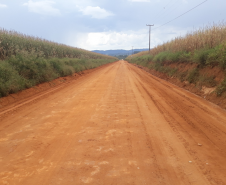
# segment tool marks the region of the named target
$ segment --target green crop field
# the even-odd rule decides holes
[[[35,37],[33,37],[18,33],[14,31],[9,31],[2,29],[0,31],[0,97],[6,96],[11,93],[14,93],[19,91],[33,86],[45,82],[50,81],[59,77],[64,76],[70,75],[76,72],[97,67],[104,64],[116,61],[117,58],[99,54],[84,50],[79,48],[71,47],[66,45],[60,44]]]

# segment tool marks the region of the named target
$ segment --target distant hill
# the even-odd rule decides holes
[[[132,50],[122,50],[118,49],[120,50],[95,50],[91,51],[94,52],[106,55],[112,56],[116,56],[125,55],[127,56],[132,54]],[[142,51],[146,51],[150,49],[135,49],[134,48],[133,53],[137,53]]]

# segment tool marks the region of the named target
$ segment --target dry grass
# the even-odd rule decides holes
[[[192,83],[204,84],[211,87],[217,85],[215,81],[214,77],[207,78],[200,75],[198,71],[202,68],[209,66],[213,67],[217,66],[226,72],[226,23],[222,23],[218,24],[214,24],[194,31],[187,34],[183,37],[178,37],[174,39],[156,47],[152,49],[149,55],[148,51],[143,52],[127,57],[126,60],[132,63],[137,63],[135,64],[146,66],[160,72],[166,73],[171,77],[175,72],[166,67],[170,63],[176,63],[180,62],[189,63],[196,63],[197,67],[192,71],[187,74],[181,74],[176,72],[178,77],[182,81],[186,80]],[[220,94],[226,93],[226,80],[223,80],[221,84],[218,84],[216,91],[217,95],[222,95]]]
[[[215,24],[201,28],[195,31],[189,32],[186,36],[182,37],[178,37],[161,45],[159,45],[151,50],[151,55],[156,55],[161,52],[167,51],[174,52],[189,52],[193,53],[197,50],[204,49],[211,49],[221,44],[225,44],[226,42],[226,23],[221,23],[219,24]],[[141,52],[137,54],[133,55],[133,57],[137,57],[148,54],[150,52],[146,51],[145,52]]]

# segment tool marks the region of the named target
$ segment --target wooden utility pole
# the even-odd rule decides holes
[[[149,55],[150,53],[150,49],[151,37],[151,26],[155,26],[153,25],[147,25],[145,26],[149,26]]]

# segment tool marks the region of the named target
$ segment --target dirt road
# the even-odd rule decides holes
[[[47,93],[35,100],[36,96],[31,98],[15,109],[9,108],[0,114],[0,185],[78,185],[89,184],[96,185],[181,185],[185,184],[200,185],[221,185],[226,184],[226,112],[212,104],[163,80],[159,79],[124,61],[119,61],[95,71],[60,88]]]

